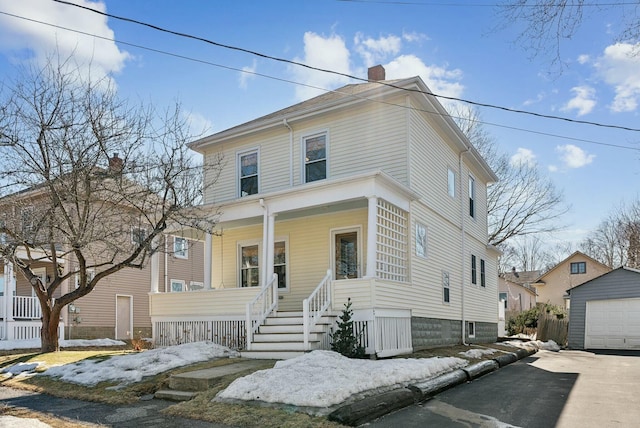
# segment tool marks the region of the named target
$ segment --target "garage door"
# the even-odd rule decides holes
[[[640,298],[626,299],[588,301],[586,305],[585,334],[585,348],[589,349],[640,349]]]

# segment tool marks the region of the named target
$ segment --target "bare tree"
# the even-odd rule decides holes
[[[498,7],[499,25],[506,26],[521,24],[525,25],[516,40],[533,58],[541,54],[548,55],[553,67],[561,70],[564,66],[561,51],[562,43],[575,37],[584,21],[591,15],[597,16],[605,10],[613,11],[615,15],[619,17],[620,29],[618,33],[613,35],[614,41],[624,41],[636,46],[640,39],[640,21],[638,17],[640,2],[589,3],[583,0],[544,0],[532,2],[525,0],[505,0]]]
[[[58,351],[58,324],[64,307],[94,290],[103,279],[123,269],[139,269],[146,265],[153,253],[160,250],[159,242],[168,228],[188,228],[201,231],[211,231],[217,217],[194,208],[201,203],[203,168],[219,168],[218,160],[204,166],[191,155],[184,143],[193,139],[178,105],[160,116],[151,108],[139,105],[133,106],[118,98],[107,77],[96,81],[84,79],[68,60],[61,62],[50,61],[43,69],[26,68],[16,82],[5,89],[0,120],[0,255],[30,282],[42,308],[42,352]],[[44,279],[34,273],[34,268],[45,262],[53,266],[53,274]],[[76,277],[76,287],[62,287]]]
[[[569,209],[563,202],[563,196],[549,179],[540,174],[537,165],[524,162],[513,162],[507,154],[500,152],[495,142],[482,125],[481,117],[477,110],[457,105],[453,110],[452,116],[499,178],[499,182],[489,185],[487,197],[489,232],[489,244],[499,246],[516,237],[557,231],[563,227],[558,221]]]
[[[633,268],[640,268],[640,199],[629,205],[622,205],[614,209],[581,244],[582,251],[604,264],[612,268],[624,265]]]

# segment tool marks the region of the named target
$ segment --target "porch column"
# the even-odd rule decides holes
[[[151,285],[150,289],[151,293],[159,293],[160,268],[160,261],[159,263],[160,252],[157,244],[157,240],[158,239],[154,238],[154,242],[152,246],[153,250],[150,259],[150,279]]]
[[[209,232],[205,235],[204,258],[204,289],[212,289],[212,257],[213,253],[212,248],[212,236]]]
[[[365,278],[375,278],[376,276],[377,230],[377,197],[373,196],[368,198],[368,214],[367,237],[366,260],[366,267]]]
[[[8,333],[6,322],[10,321],[14,321],[13,314],[13,298],[16,287],[14,276],[13,263],[6,259],[5,258],[4,271],[4,289],[5,317],[4,316],[5,323],[5,337],[7,337],[7,331]]]
[[[268,216],[267,233],[267,242],[265,243],[267,247],[267,256],[266,273],[265,282],[270,280],[273,275],[274,271],[274,260],[275,230],[275,218],[277,214],[270,213]]]

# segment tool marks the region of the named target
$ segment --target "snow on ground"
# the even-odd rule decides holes
[[[467,351],[458,353],[462,355],[466,358],[479,359],[483,357],[485,355],[489,355],[494,353],[498,351],[496,349],[488,348],[484,348],[482,349],[471,349]]]
[[[57,377],[64,381],[87,386],[92,386],[104,381],[119,381],[122,385],[140,381],[144,377],[158,374],[175,368],[216,358],[234,356],[238,353],[228,348],[208,342],[198,342],[154,349],[112,357],[103,361],[91,360],[85,360],[70,364],[50,368],[42,374]]]
[[[467,365],[467,361],[459,358],[451,357],[442,357],[422,359],[408,359],[372,360],[350,359],[331,351],[313,351],[302,356],[288,360],[278,361],[272,369],[258,371],[236,380],[218,394],[217,399],[258,400],[271,403],[284,403],[298,406],[327,407],[341,403],[355,394],[374,389],[426,379]]]
[[[49,428],[50,425],[42,422],[37,419],[31,418],[21,418],[8,415],[0,416],[0,427],[5,428]]]
[[[501,342],[504,344],[520,348],[529,349],[539,350],[560,351],[561,348],[559,346],[555,341],[551,340],[544,342],[539,340],[535,340],[524,342],[516,340],[512,341]]]

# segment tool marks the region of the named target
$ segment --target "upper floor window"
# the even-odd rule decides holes
[[[132,227],[131,230],[131,241],[133,244],[137,244],[139,245],[143,243],[143,242],[147,237],[147,230],[143,228],[137,227]]]
[[[416,233],[415,240],[416,248],[415,246],[416,255],[422,257],[427,258],[427,227],[419,222],[416,222],[416,226],[415,233]]]
[[[456,181],[455,176],[456,178],[455,172],[451,169],[449,167],[448,172],[448,193],[451,197],[455,197],[455,183]]]
[[[477,284],[477,268],[476,257],[475,255],[471,255],[471,283],[473,284]]]
[[[174,249],[173,247],[174,256],[177,258],[188,259],[188,242],[186,238],[178,237],[174,237]]]
[[[257,149],[252,151],[239,154],[238,157],[239,185],[239,196],[242,197],[259,193],[258,151]]]
[[[305,137],[303,142],[304,148],[304,181],[308,183],[309,182],[326,179],[327,175],[327,158],[326,133],[309,137]]]
[[[449,272],[443,270],[442,275],[443,297],[443,302],[446,303],[450,303],[450,281]]]
[[[585,274],[586,272],[586,262],[572,262],[570,265],[570,270],[571,274]]]
[[[475,218],[475,185],[475,180],[473,177],[469,176],[469,186],[468,190],[469,196],[469,213],[470,217]]]
[[[482,287],[486,287],[486,276],[485,261],[484,259],[480,259],[480,284]]]

